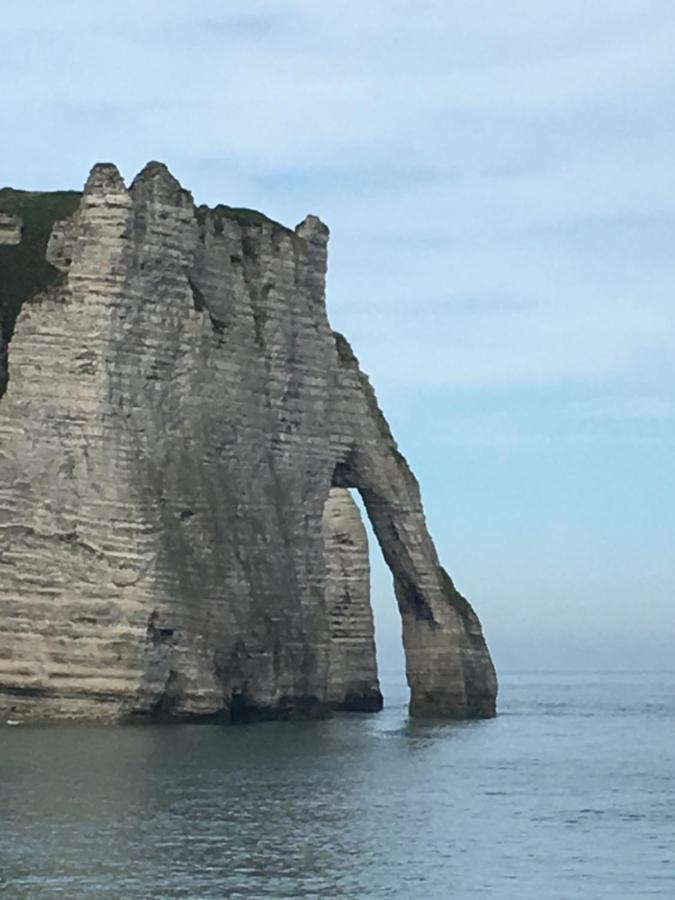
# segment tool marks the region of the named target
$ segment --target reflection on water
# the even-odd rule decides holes
[[[483,897],[537,899],[673,897],[673,834],[675,830],[675,679],[674,675],[532,674],[503,676],[500,718],[489,722],[450,724],[409,722],[406,716],[404,689],[389,685],[387,710],[376,716],[345,715],[323,722],[262,724],[232,728],[213,726],[27,726],[0,729],[0,896],[14,900],[57,897],[158,898],[444,898]]]

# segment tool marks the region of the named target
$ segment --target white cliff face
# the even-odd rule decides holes
[[[200,715],[229,719],[320,714],[330,707],[372,703],[378,689],[361,538],[337,552],[338,534],[359,532],[358,511],[341,487],[358,488],[393,576],[402,617],[413,713],[464,716],[493,715],[497,683],[477,618],[440,566],[424,522],[417,484],[398,451],[370,388],[346,342],[331,331],[324,310],[327,228],[310,216],[293,232],[257,215],[195,208],[191,198],[161,164],[149,164],[128,190],[113,166],[95,166],[76,214],[54,227],[46,255],[64,278],[23,306],[9,349],[10,382],[0,408],[0,709],[33,716]],[[360,586],[349,642],[338,626],[339,598],[350,584]]]
[[[324,510],[323,519],[325,573],[325,593],[330,631],[328,701],[333,708],[354,711],[377,711],[383,706],[377,673],[373,615],[370,599],[370,571],[367,536],[358,508],[347,489],[332,487],[329,493]]]

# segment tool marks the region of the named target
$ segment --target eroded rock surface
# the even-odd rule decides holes
[[[363,577],[325,549],[324,524],[337,488],[358,488],[394,579],[401,614],[413,713],[462,717],[494,715],[496,679],[477,617],[441,567],[426,527],[418,488],[347,342],[329,328],[324,300],[328,229],[312,215],[292,231],[250,211],[199,207],[162,165],[152,162],[127,189],[114,165],[96,165],[72,214],[50,228],[45,286],[21,302],[9,349],[9,386],[0,403],[0,710],[23,716],[207,715],[230,720],[321,714],[349,695],[352,708],[377,690],[372,634],[364,629],[353,672],[335,677],[349,648],[336,642],[336,596]]]
[[[383,707],[377,672],[373,615],[370,599],[370,571],[367,536],[358,507],[347,489],[332,487],[325,505],[323,518],[325,573],[325,595],[330,628],[329,672],[327,699],[332,708],[353,711],[377,711]]]
[[[18,217],[0,212],[0,245],[13,246],[21,243],[22,225],[22,220]]]

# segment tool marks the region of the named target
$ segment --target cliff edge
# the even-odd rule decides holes
[[[83,193],[35,194],[0,190],[0,715],[21,717],[200,716],[228,720],[321,715],[328,709],[378,709],[381,703],[375,658],[365,531],[347,489],[358,490],[392,574],[401,617],[412,716],[492,717],[498,684],[478,619],[441,566],[426,527],[419,489],[347,341],[328,326],[324,296],[328,228],[311,215],[292,231],[250,210],[199,207],[162,164],[150,162],[128,189],[114,165],[94,166]]]

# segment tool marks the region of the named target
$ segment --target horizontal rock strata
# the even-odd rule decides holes
[[[325,595],[330,628],[329,670],[327,699],[332,708],[350,711],[376,711],[382,708],[382,700],[377,673],[373,614],[370,601],[370,572],[367,535],[357,506],[347,489],[332,487],[325,505],[323,519],[325,572]]]
[[[0,299],[9,358],[9,384],[0,405],[0,711],[15,716],[200,716],[227,720],[320,715],[333,706],[377,705],[377,683],[362,539],[343,489],[359,490],[393,578],[402,620],[412,714],[469,717],[495,714],[496,679],[477,617],[441,567],[424,521],[419,490],[349,346],[327,323],[324,298],[328,230],[312,215],[292,231],[252,211],[198,207],[162,165],[152,162],[127,189],[113,165],[95,166],[82,194],[0,196],[0,210],[17,203],[24,211],[21,245],[0,248],[40,262],[29,274],[0,254]],[[356,605],[340,622],[340,605],[353,586]],[[339,543],[343,534],[355,535],[352,548]]]

